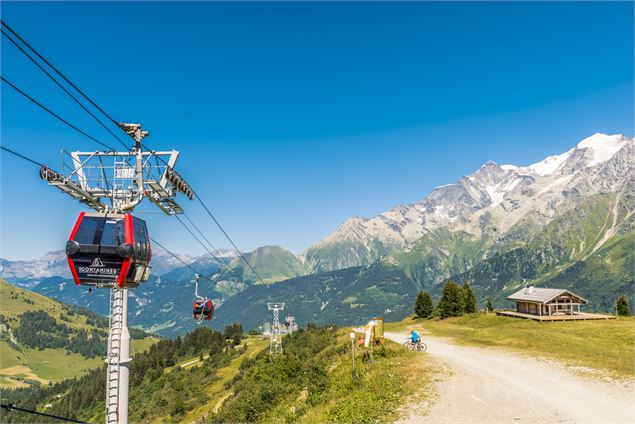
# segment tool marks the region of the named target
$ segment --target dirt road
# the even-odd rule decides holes
[[[428,347],[428,353],[448,366],[452,374],[437,384],[438,398],[435,403],[418,405],[412,408],[409,416],[399,422],[404,424],[421,423],[591,423],[635,423],[635,388],[633,384],[605,383],[577,376],[558,364],[526,357],[505,351],[456,345],[447,339],[424,336],[424,340]],[[389,333],[385,336],[401,344],[407,337],[407,333]]]

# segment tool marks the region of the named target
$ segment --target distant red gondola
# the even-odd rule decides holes
[[[194,301],[193,313],[194,319],[198,321],[205,320],[211,320],[214,311],[213,302],[209,299],[204,300],[198,300]]]
[[[197,273],[195,275],[195,290],[194,294],[195,298],[193,306],[193,315],[195,320],[200,323],[204,320],[211,320],[212,316],[214,312],[214,307],[212,302],[210,298],[199,296],[198,291],[199,281],[201,277],[201,274]]]
[[[151,248],[146,224],[144,220],[134,217],[130,214],[102,213],[91,213],[81,212],[66,245],[66,252],[69,264],[76,285],[103,286],[111,286],[115,284],[121,288],[137,287],[140,283],[148,280],[150,273]]]

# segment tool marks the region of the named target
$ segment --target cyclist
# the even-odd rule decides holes
[[[413,345],[417,345],[421,340],[419,334],[414,330],[412,330],[410,334],[411,340]]]

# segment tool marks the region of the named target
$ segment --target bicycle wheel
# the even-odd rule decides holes
[[[427,345],[425,343],[421,342],[420,342],[418,346],[418,351],[421,352],[425,352],[427,349]]]
[[[403,346],[410,350],[412,350],[412,345],[410,341],[407,341],[403,343]]]

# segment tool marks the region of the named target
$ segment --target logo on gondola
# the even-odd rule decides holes
[[[96,257],[93,261],[91,265],[91,267],[103,267],[105,266],[99,257]]]

